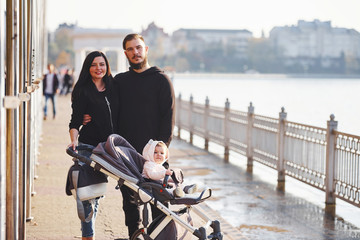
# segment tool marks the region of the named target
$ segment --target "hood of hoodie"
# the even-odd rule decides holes
[[[150,139],[146,145],[145,146],[142,153],[143,157],[147,160],[153,162],[155,162],[154,158],[154,154],[155,148],[158,143],[163,142],[161,141],[157,141]],[[167,147],[166,149],[166,156],[164,160],[161,164],[163,164],[169,157],[169,151]]]
[[[139,73],[135,72],[132,67],[129,68],[129,72],[132,74],[136,74],[137,76],[141,75],[143,76],[147,75],[151,75],[155,73],[164,73],[162,72],[164,71],[159,68],[155,66],[154,66],[152,67],[151,67],[143,72]]]

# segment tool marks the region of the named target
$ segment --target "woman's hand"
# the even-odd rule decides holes
[[[87,123],[91,122],[91,116],[88,114],[84,114],[83,117],[83,123],[82,123],[84,126],[88,124]]]
[[[72,148],[73,150],[74,151],[75,151],[78,144],[77,145],[77,141],[74,141],[70,143],[67,148]]]
[[[68,148],[73,147],[71,148],[75,151],[78,144],[78,140],[77,142],[79,132],[78,131],[78,130],[73,128],[69,130],[69,131],[71,142],[68,146]]]

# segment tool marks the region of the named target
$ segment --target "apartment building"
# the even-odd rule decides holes
[[[147,27],[147,28],[142,30],[141,33],[144,36],[146,44],[153,50],[157,50],[151,52],[152,55],[156,55],[156,57],[170,55],[174,54],[175,52],[174,48],[172,46],[171,39],[170,35],[164,32],[163,28],[159,27],[154,23],[156,22],[151,22]]]
[[[322,67],[329,67],[339,61],[348,61],[351,59],[360,59],[360,33],[353,29],[340,28],[331,26],[331,21],[327,21],[323,22],[316,20],[309,22],[303,20],[299,20],[297,25],[289,26],[275,27],[270,31],[269,38],[278,56],[281,56],[287,60],[287,64],[292,64],[300,61],[307,64],[314,64],[315,59],[320,60]]]
[[[173,33],[172,38],[172,42],[175,48],[179,50],[203,52],[207,47],[216,46],[220,47],[224,49],[224,54],[226,54],[230,51],[235,51],[235,55],[239,58],[247,58],[247,52],[249,40],[252,38],[252,32],[245,30],[237,30],[215,29],[189,29],[181,28]]]

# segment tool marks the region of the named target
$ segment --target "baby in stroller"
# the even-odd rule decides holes
[[[144,148],[142,154],[146,161],[144,164],[143,169],[142,175],[145,179],[149,179],[163,182],[166,176],[170,176],[172,181],[167,183],[170,188],[174,188],[173,193],[174,197],[183,197],[187,194],[191,194],[197,191],[199,185],[195,184],[188,185],[183,188],[181,184],[183,183],[183,173],[181,169],[168,169],[168,165],[167,161],[169,157],[169,150],[164,142],[150,139]]]
[[[164,184],[159,184],[153,180],[147,182],[142,175],[145,163],[148,161],[141,155],[122,137],[113,133],[108,137],[107,142],[99,143],[96,148],[92,147],[86,150],[92,152],[90,157],[78,153],[71,148],[67,148],[67,153],[71,156],[76,158],[97,170],[117,180],[119,186],[125,185],[134,192],[134,201],[138,206],[143,205],[142,212],[142,228],[138,229],[130,238],[132,240],[142,239],[151,240],[183,240],[188,237],[194,236],[201,240],[211,239],[214,240],[222,240],[222,234],[220,228],[220,222],[217,220],[213,220],[206,216],[196,205],[211,197],[211,189],[207,188],[195,194],[187,194],[183,197],[174,197],[170,190],[165,188]],[[163,213],[154,218],[149,222],[148,204]],[[197,221],[193,222],[190,215],[190,211],[196,214],[203,221]],[[148,147],[154,146],[150,152],[153,159],[155,148],[157,143]],[[212,229],[211,233],[207,234],[208,227]],[[174,210],[175,204],[181,209]],[[168,204],[173,205],[171,210]],[[194,225],[200,225],[197,229]],[[165,147],[164,153],[168,151]],[[163,154],[165,159],[167,155]]]

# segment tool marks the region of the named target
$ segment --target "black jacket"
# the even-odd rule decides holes
[[[57,74],[54,73],[53,84],[53,93],[54,95],[59,87],[59,81],[57,77]],[[47,85],[47,83],[46,79],[48,74],[45,74],[43,80],[43,94],[45,94],[45,90]]]
[[[90,145],[97,146],[98,143],[106,141],[108,136],[113,133],[117,132],[118,104],[117,94],[111,83],[107,84],[105,92],[99,92],[94,84],[92,82],[80,89],[79,94],[72,100],[72,113],[69,128],[70,129],[74,128],[78,130],[80,129],[79,134],[79,141]],[[83,117],[84,114],[89,114],[91,117],[91,121],[82,127]],[[110,104],[110,112],[105,96]]]
[[[117,85],[120,103],[119,110],[119,119],[118,123],[119,129],[119,134],[125,138],[139,153],[142,153],[143,148],[150,139],[163,141],[169,146],[172,137],[175,119],[175,100],[173,87],[169,78],[158,67],[153,67],[141,73],[137,73],[131,69],[125,73],[121,73],[115,76],[115,84]]]

